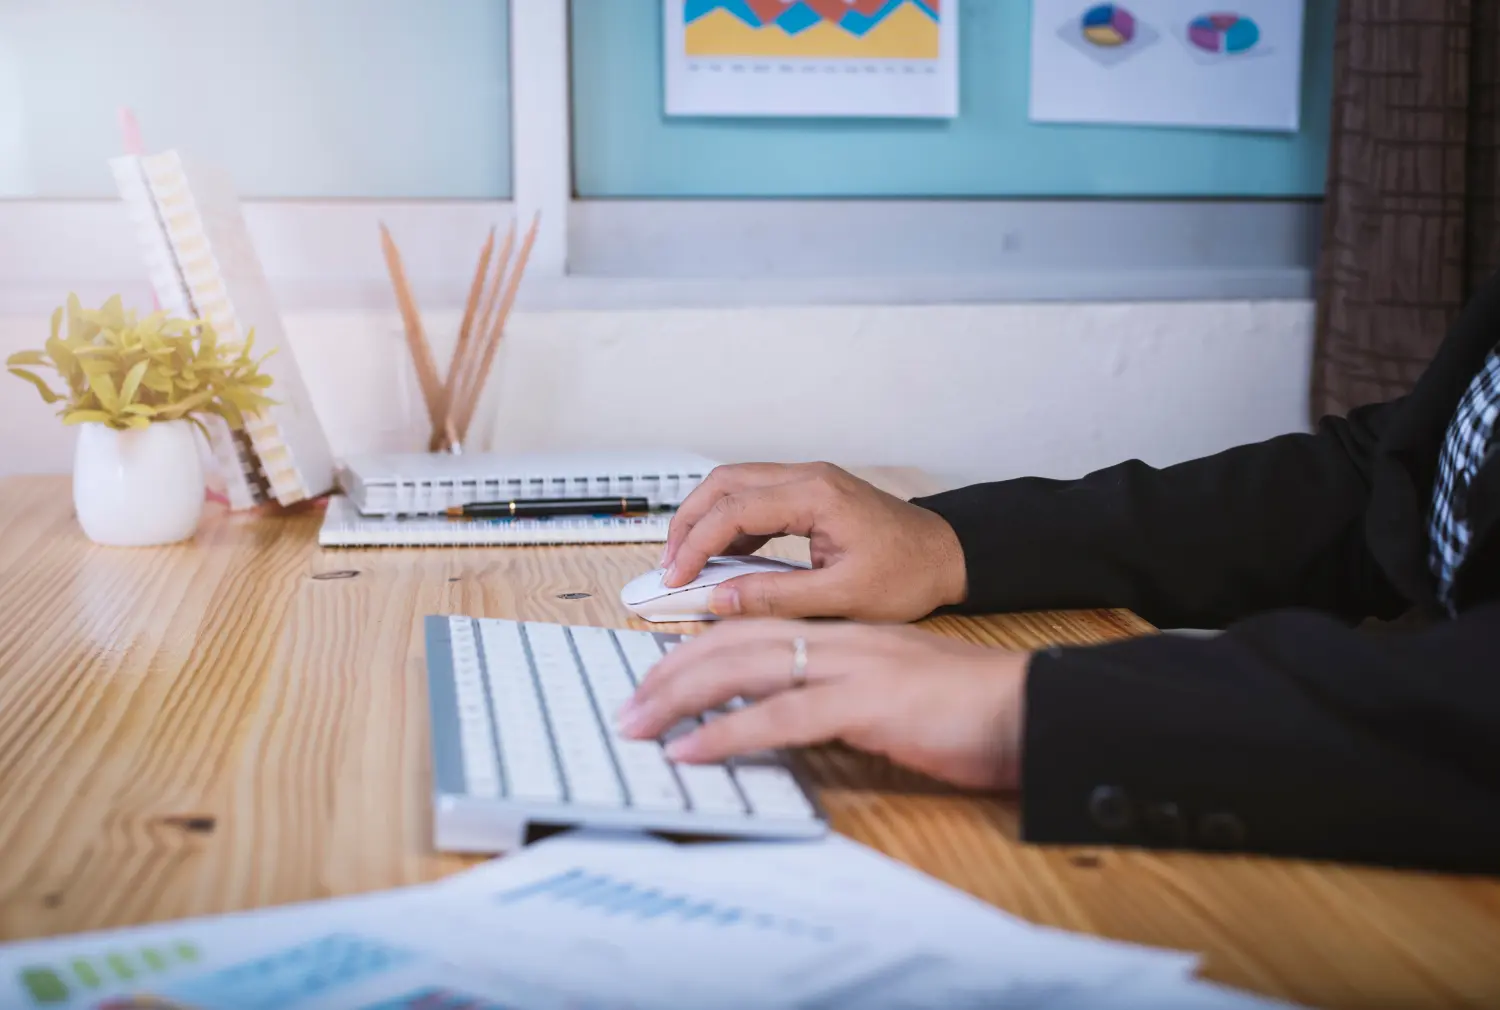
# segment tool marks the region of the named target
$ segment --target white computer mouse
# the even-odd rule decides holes
[[[621,602],[636,615],[650,622],[689,622],[715,620],[715,616],[709,610],[710,596],[714,587],[732,578],[757,573],[797,571],[811,568],[809,563],[758,556],[724,556],[710,558],[697,578],[679,588],[668,588],[663,583],[664,570],[655,569],[632,580],[620,592]]]

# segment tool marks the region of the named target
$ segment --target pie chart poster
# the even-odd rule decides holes
[[[1088,0],[1032,0],[1030,120],[1038,122],[1146,125],[1295,132],[1299,126],[1304,0],[1129,0],[1123,3],[1099,3]]]

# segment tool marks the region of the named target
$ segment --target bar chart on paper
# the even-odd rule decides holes
[[[776,932],[783,935],[827,939],[834,935],[832,928],[761,911],[735,903],[683,893],[634,882],[605,873],[592,873],[580,868],[571,868],[534,883],[495,895],[495,902],[500,905],[549,902],[570,906],[576,909],[592,909],[604,916],[641,921],[658,920],[677,923],[697,923],[702,926]]]
[[[684,871],[674,847],[631,844],[610,851],[609,844],[560,841],[529,851],[526,865],[506,866],[510,858],[471,878],[454,912],[461,942],[475,946],[464,958],[504,948],[524,981],[540,987],[568,977],[578,999],[606,1002],[610,993],[629,993],[637,1007],[722,1005],[724,993],[735,993],[740,1005],[796,1005],[861,982],[890,964],[855,923],[819,906],[790,908],[773,894],[726,879],[722,871]]]
[[[666,0],[667,108],[668,115],[952,117],[957,113],[957,4],[952,0]]]

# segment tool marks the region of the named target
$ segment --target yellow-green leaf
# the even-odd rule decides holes
[[[32,383],[38,390],[46,403],[54,403],[64,399],[61,395],[53,391],[41,377],[25,369],[14,367],[8,368],[12,374]]]
[[[50,340],[56,340],[59,334],[63,311],[62,307],[58,307],[53,313],[51,317],[50,334]]]
[[[90,388],[106,411],[115,412],[119,410],[119,395],[114,383],[109,374],[101,372],[88,373],[88,381]]]
[[[125,319],[122,301],[121,297],[117,294],[106,301],[99,311],[100,315],[113,322],[118,327],[123,327]]]
[[[176,403],[168,405],[158,409],[158,416],[170,419],[178,419],[188,412],[206,405],[213,399],[213,392],[209,390],[201,390]]]
[[[132,403],[123,408],[123,413],[135,415],[149,418],[158,415],[159,408],[151,405],[140,403]]]
[[[52,360],[59,371],[65,373],[75,370],[77,366],[74,354],[63,340],[53,337],[47,341],[46,348],[48,355]]]
[[[225,420],[233,430],[241,430],[244,426],[244,420],[240,411],[232,402],[222,401],[218,405],[218,412]]]
[[[118,371],[117,362],[108,358],[86,357],[78,360],[79,370],[86,376],[99,374],[111,375]]]
[[[232,388],[227,388],[220,391],[219,395],[224,400],[235,405],[243,411],[249,411],[255,409],[259,406],[257,402],[260,398],[247,390],[243,390]]]
[[[80,317],[82,310],[78,299],[75,293],[70,293],[66,303],[69,326],[69,340],[78,339],[82,331],[83,321]]]
[[[141,385],[145,388],[154,392],[170,395],[173,388],[171,377],[154,370],[148,370],[143,376]]]
[[[113,417],[108,412],[95,410],[72,410],[63,415],[63,424],[70,425],[90,422],[109,423]]]
[[[128,406],[134,401],[136,394],[148,365],[147,361],[142,360],[133,366],[126,375],[125,379],[121,386],[120,393],[120,399],[123,405]]]
[[[49,362],[45,355],[38,351],[21,351],[13,354],[8,357],[6,362],[7,366],[47,366]]]

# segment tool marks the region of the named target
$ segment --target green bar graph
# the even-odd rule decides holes
[[[91,964],[82,958],[71,961],[70,966],[75,977],[85,986],[91,988],[96,988],[100,986],[103,980]]]
[[[130,982],[142,975],[160,973],[197,962],[202,958],[199,949],[191,942],[177,941],[172,943],[125,952],[119,951],[102,952],[90,957],[76,957],[69,959],[65,967],[29,966],[20,970],[20,983],[35,1005],[42,1007],[67,1002],[77,990],[97,989],[108,983]],[[76,989],[70,989],[70,981]]]
[[[69,991],[66,985],[55,972],[47,968],[32,967],[21,970],[21,982],[32,998],[37,1004],[44,1005],[63,1002],[69,998]]]

